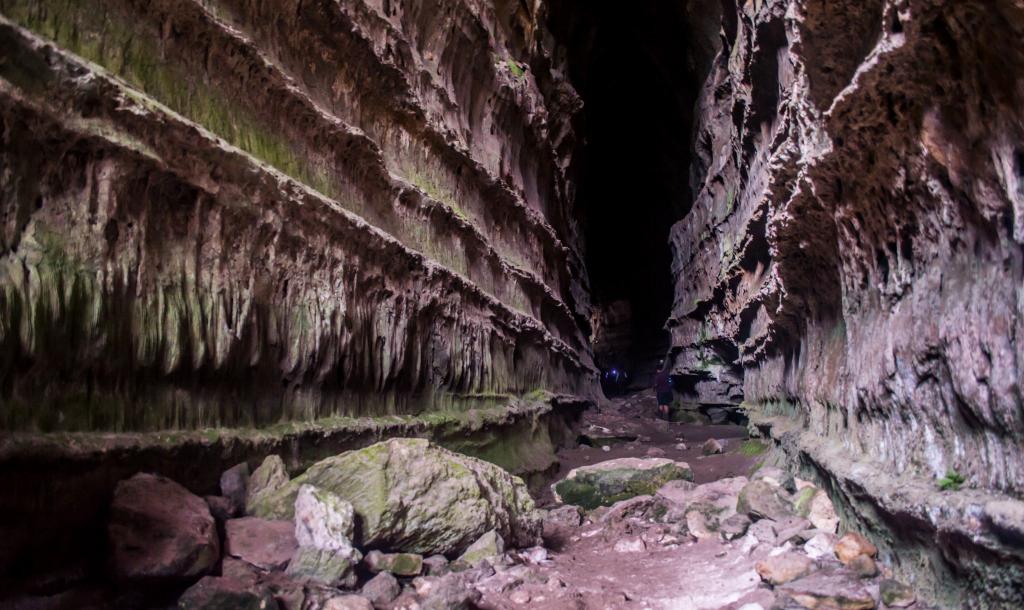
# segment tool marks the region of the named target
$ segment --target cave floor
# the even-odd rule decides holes
[[[726,542],[716,539],[676,542],[657,526],[628,520],[603,523],[593,514],[582,526],[564,539],[548,543],[551,559],[509,583],[493,585],[494,590],[486,593],[481,607],[497,609],[529,607],[551,609],[645,608],[684,609],[738,607],[758,600],[768,607],[772,595],[763,588],[753,566],[771,550],[742,548],[740,541]],[[654,455],[687,462],[692,467],[695,483],[705,483],[728,477],[749,475],[761,462],[757,444],[747,443],[746,428],[734,425],[703,425],[671,423],[657,419],[653,393],[646,392],[613,399],[600,410],[589,411],[584,418],[583,434],[596,434],[609,429],[612,435],[635,439],[608,442],[606,452],[598,442],[561,451],[560,478],[576,466],[622,457],[648,457]],[[723,454],[703,456],[701,446],[708,438],[717,438],[723,445]],[[554,502],[550,496],[540,498],[541,505]],[[625,550],[631,545],[641,550]]]

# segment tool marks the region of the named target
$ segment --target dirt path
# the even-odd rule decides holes
[[[483,608],[597,609],[602,608],[648,608],[683,609],[735,607],[761,600],[767,608],[772,596],[759,593],[760,579],[754,571],[754,564],[772,550],[743,548],[740,541],[726,542],[717,538],[697,540],[685,533],[673,532],[671,527],[635,520],[601,519],[602,508],[588,516],[581,527],[567,533],[564,539],[545,540],[550,548],[548,560],[532,566],[517,566],[507,578],[496,574],[482,603]],[[758,443],[748,442],[745,428],[733,425],[703,425],[670,423],[657,419],[654,398],[648,393],[617,398],[602,410],[586,414],[583,434],[627,437],[635,440],[597,440],[594,447],[584,445],[559,453],[562,460],[559,479],[576,467],[622,457],[665,457],[690,464],[696,483],[706,483],[728,477],[749,475],[759,464]],[[703,456],[702,444],[712,437],[723,443],[723,454]],[[552,505],[549,489],[541,504]]]

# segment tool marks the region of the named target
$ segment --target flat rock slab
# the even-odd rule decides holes
[[[805,608],[813,608],[847,610],[869,610],[876,607],[876,600],[855,572],[847,570],[836,569],[817,572],[778,587],[778,591],[787,595]]]
[[[290,521],[270,520],[253,517],[229,520],[225,524],[225,553],[264,570],[279,570],[285,568],[298,548],[295,533],[295,525]]]
[[[178,607],[182,610],[277,610],[278,604],[269,590],[255,586],[251,583],[228,577],[216,577],[208,576],[203,578],[185,592],[178,601]]]
[[[205,501],[170,479],[156,475],[140,473],[118,483],[112,503],[108,534],[112,549],[114,575],[119,579],[140,580],[187,580],[200,576],[210,571],[219,559],[220,548],[215,521]]]
[[[687,463],[674,461],[666,458],[620,458],[573,469],[565,478],[551,486],[556,500],[563,503],[576,505],[588,510],[603,506],[610,506],[622,500],[641,495],[652,495],[666,483],[675,479],[692,480],[692,471]]]

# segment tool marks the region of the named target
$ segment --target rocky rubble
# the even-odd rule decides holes
[[[208,573],[181,596],[178,607],[193,610],[237,608],[300,610],[336,610],[348,608],[467,608],[480,595],[469,586],[495,574],[495,566],[544,564],[547,552],[539,546],[516,552],[515,548],[537,544],[541,531],[540,516],[522,481],[487,463],[449,452],[420,439],[395,439],[326,459],[291,481],[277,456],[270,456],[249,477],[243,465],[230,469],[222,476],[225,503],[239,503],[246,489],[248,511],[283,518],[271,519],[258,516],[229,517],[223,523],[225,555],[221,559],[216,527],[206,502],[166,478],[140,474],[118,485],[109,530],[118,576],[144,581],[165,580],[186,583]],[[423,558],[421,550],[446,553],[451,562],[442,554]]]

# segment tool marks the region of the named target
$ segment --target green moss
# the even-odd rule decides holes
[[[959,490],[966,481],[965,477],[954,469],[949,469],[944,477],[940,478],[938,481],[938,486],[941,491],[954,491]]]
[[[739,451],[742,455],[749,457],[757,456],[765,453],[768,449],[768,445],[760,441],[751,439],[741,444]]]
[[[302,145],[291,142],[277,131],[263,127],[268,121],[241,105],[229,101],[233,93],[219,91],[203,79],[166,60],[153,25],[141,20],[133,21],[116,9],[106,9],[75,0],[45,0],[39,1],[15,0],[4,4],[4,12],[10,19],[125,80],[148,96],[285,174],[330,197],[338,197],[341,193],[329,171],[311,159]],[[151,106],[152,101],[136,96],[136,101]]]
[[[819,491],[813,487],[806,487],[798,492],[794,500],[794,509],[797,515],[805,518],[809,514],[811,502]]]
[[[588,510],[603,506],[610,506],[619,501],[638,496],[653,494],[669,481],[678,479],[692,480],[692,472],[671,463],[659,467],[643,470],[625,468],[621,469],[593,470],[581,469],[571,478],[564,479],[555,485],[555,489],[563,503],[576,505]]]
[[[525,76],[525,71],[517,62],[510,58],[506,59],[505,63],[509,71],[514,77],[518,79],[523,80]]]

